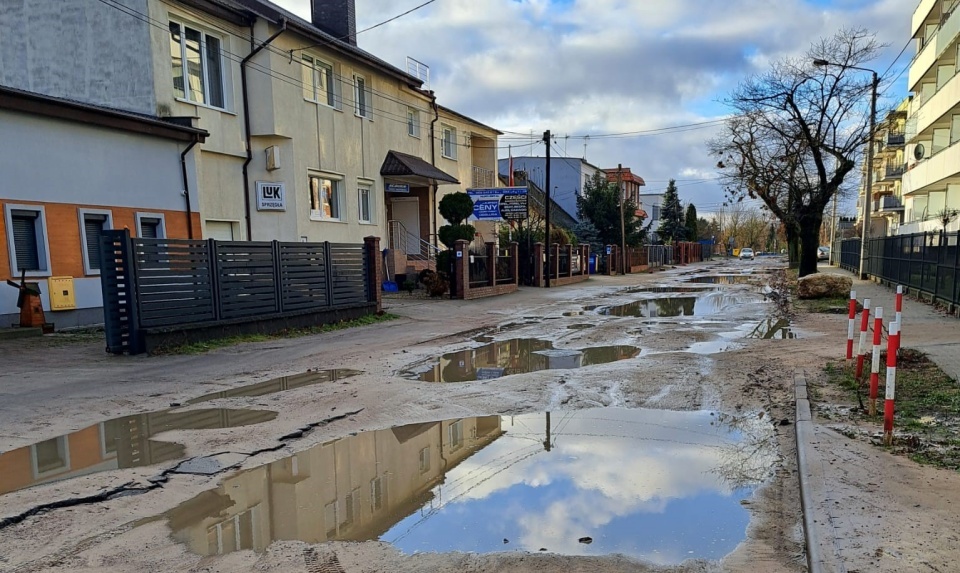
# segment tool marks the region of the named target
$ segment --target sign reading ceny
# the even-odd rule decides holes
[[[467,193],[473,201],[474,205],[473,216],[480,221],[522,221],[528,219],[527,187],[504,187],[499,188],[467,189]]]
[[[285,194],[284,183],[256,181],[257,211],[285,211]]]

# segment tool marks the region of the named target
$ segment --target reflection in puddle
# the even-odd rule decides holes
[[[703,296],[697,297],[670,297],[641,300],[622,305],[604,308],[600,310],[600,314],[622,317],[644,317],[649,318],[691,316],[707,316],[722,313],[742,304],[758,301],[756,297],[730,293],[711,292]]]
[[[793,339],[797,338],[796,333],[791,329],[789,320],[783,319],[770,318],[760,322],[756,327],[747,337],[757,339]]]
[[[120,417],[96,424],[69,434],[0,454],[0,494],[36,485],[104,471],[145,466],[182,458],[185,449],[181,444],[151,440],[153,436],[165,431],[231,428],[267,422],[276,418],[277,413],[270,411],[220,409],[203,409],[183,412],[164,411]]]
[[[273,540],[301,540],[311,544],[334,540],[383,540],[407,554],[424,551],[503,552],[505,538],[513,549],[576,555],[624,554],[665,564],[675,564],[689,558],[721,559],[745,537],[749,514],[741,504],[769,474],[776,458],[769,426],[755,416],[727,419],[707,413],[605,408],[572,412],[468,418],[411,425],[364,433],[318,445],[286,459],[232,475],[217,489],[199,495],[165,514],[174,537],[200,555],[217,555],[241,549],[264,550]],[[594,540],[588,545],[577,541],[588,536]]]
[[[623,292],[631,294],[636,293],[656,293],[660,294],[681,293],[703,293],[708,292],[711,290],[718,290],[707,287],[680,286],[664,286],[660,287],[643,287],[628,289]]]
[[[634,358],[641,352],[638,348],[631,346],[610,346],[586,348],[582,350],[568,349],[554,349],[551,341],[535,339],[513,339],[504,341],[488,343],[481,347],[445,354],[426,371],[400,373],[405,377],[430,382],[462,382],[497,378],[509,375],[545,370],[570,369]]]
[[[738,284],[755,284],[758,277],[755,276],[749,275],[725,275],[705,276],[690,278],[686,282],[706,284],[731,285]]]
[[[704,355],[714,354],[739,349],[742,345],[726,339],[720,339],[694,343],[683,352]]]
[[[355,376],[361,374],[361,371],[346,369],[334,369],[332,370],[312,371],[301,374],[283,377],[259,383],[208,394],[187,401],[187,404],[195,404],[220,398],[249,397],[261,396],[313,385],[326,382],[330,382]]]
[[[592,324],[582,323],[579,324],[572,324],[567,326],[567,329],[576,330],[581,330],[593,328],[596,326]]]

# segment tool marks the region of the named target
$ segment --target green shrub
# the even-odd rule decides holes
[[[439,204],[439,212],[450,224],[454,226],[462,224],[466,219],[472,215],[474,206],[471,198],[466,193],[460,192],[444,195]]]
[[[457,240],[473,241],[476,231],[472,225],[462,224],[456,225],[447,225],[441,226],[438,230],[438,236],[441,242],[449,249],[453,249]]]

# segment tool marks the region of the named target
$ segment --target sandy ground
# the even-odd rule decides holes
[[[733,571],[793,572],[806,570],[796,465],[792,372],[802,368],[815,385],[823,357],[834,357],[840,347],[836,316],[806,315],[794,323],[801,340],[746,340],[736,329],[764,318],[773,306],[748,297],[724,316],[695,321],[624,318],[595,315],[563,316],[587,305],[624,303],[637,298],[626,291],[639,285],[676,284],[688,275],[766,267],[771,261],[703,263],[652,275],[595,278],[585,284],[549,290],[525,289],[512,296],[468,302],[390,298],[385,305],[402,319],[376,326],[297,339],[241,345],[199,356],[113,357],[102,354],[102,341],[66,342],[53,338],[0,345],[0,452],[9,451],[114,417],[166,408],[206,393],[315,369],[350,368],[364,371],[357,377],[261,397],[220,399],[202,407],[256,408],[282,412],[276,420],[245,429],[167,432],[162,439],[183,443],[189,456],[233,451],[242,468],[257,467],[326,441],[360,431],[455,417],[567,410],[605,406],[719,411],[732,414],[764,413],[775,425],[778,450],[772,477],[746,505],[752,514],[747,539],[720,562],[689,561],[677,567],[659,568],[620,556],[587,558],[531,553],[403,555],[388,544],[375,542],[310,545],[300,542],[276,542],[261,554],[243,551],[217,557],[200,557],[172,539],[162,513],[220,483],[222,476],[173,475],[159,488],[149,480],[177,463],[106,472],[0,495],[0,519],[20,514],[40,504],[92,495],[110,488],[150,489],[101,501],[41,513],[0,530],[0,571],[290,571],[362,573],[380,571],[522,572]],[[836,534],[834,544],[848,571],[947,571],[960,553],[949,514],[960,502],[955,473],[917,467],[823,428],[820,450],[827,468],[843,468],[818,510]],[[416,362],[477,345],[472,339],[480,331],[499,339],[528,336],[553,339],[557,348],[631,343],[644,350],[638,358],[579,370],[545,371],[479,382],[436,384],[406,380],[396,374]],[[318,427],[300,437],[279,441],[280,436],[347,412],[358,412]],[[894,531],[886,520],[894,513],[904,525]],[[846,526],[839,518],[850,514],[866,516]],[[750,285],[735,285],[729,292],[756,292]],[[722,348],[728,352],[705,354],[686,351]],[[594,324],[586,330],[566,329],[569,324]],[[281,448],[247,457],[250,451]],[[932,485],[928,490],[902,484]]]

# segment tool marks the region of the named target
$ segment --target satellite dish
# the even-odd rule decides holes
[[[923,159],[925,155],[925,148],[923,144],[917,144],[914,149],[914,155],[915,159],[919,161]]]

